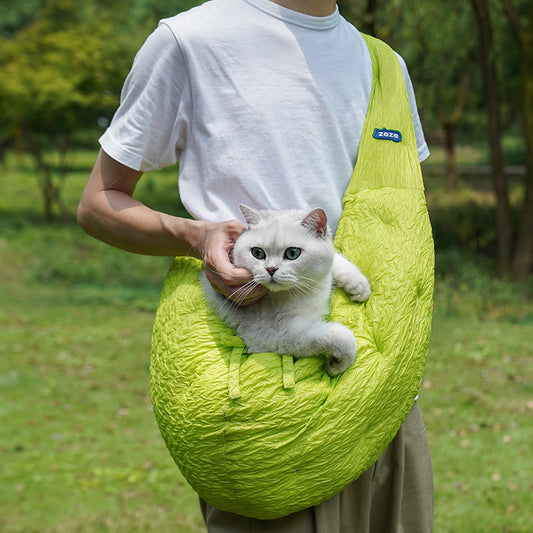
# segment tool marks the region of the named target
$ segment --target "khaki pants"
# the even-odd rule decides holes
[[[256,520],[221,511],[200,500],[202,512],[209,533],[428,533],[432,531],[433,515],[433,480],[431,462],[426,433],[416,402],[395,438],[373,466],[359,478],[340,493],[316,506],[276,520]]]

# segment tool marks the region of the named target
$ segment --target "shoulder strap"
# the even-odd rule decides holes
[[[364,35],[372,60],[373,78],[370,101],[355,168],[346,193],[350,195],[366,189],[377,189],[382,187],[423,189],[423,184],[412,117],[404,78],[398,57],[388,45],[378,39]]]

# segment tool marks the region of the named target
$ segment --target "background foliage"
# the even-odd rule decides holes
[[[494,196],[496,245],[493,252],[501,275],[524,277],[533,269],[533,121],[533,84],[530,45],[533,40],[533,8],[528,0],[472,0],[468,3],[452,0],[446,3],[399,1],[393,2],[338,0],[342,13],[360,28],[385,40],[406,58],[415,87],[425,131],[431,145],[442,145],[446,148],[445,169],[449,188],[455,192],[460,185],[456,159],[458,145],[490,145],[486,161]],[[108,123],[118,103],[121,86],[137,50],[160,19],[201,3],[197,0],[109,0],[87,0],[80,4],[72,0],[33,0],[16,3],[0,0],[0,147],[14,146],[19,153],[26,151],[32,154],[44,212],[48,221],[58,216],[67,217],[62,195],[71,150],[85,141],[93,141]],[[519,198],[511,199],[508,181],[508,165],[519,167],[523,182]]]

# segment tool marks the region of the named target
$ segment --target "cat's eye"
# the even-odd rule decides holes
[[[293,260],[297,259],[300,255],[302,250],[300,248],[294,247],[290,247],[285,250],[284,256],[286,259]]]
[[[256,247],[254,247],[250,249],[253,257],[259,260],[262,260],[266,258],[266,254],[264,250],[262,248]]]

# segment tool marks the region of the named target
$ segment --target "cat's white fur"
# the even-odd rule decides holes
[[[353,301],[366,301],[370,295],[370,285],[367,279],[356,266],[334,250],[331,231],[327,225],[327,218],[322,208],[309,212],[298,210],[257,210],[241,205],[241,210],[248,224],[248,229],[237,239],[232,252],[232,260],[235,266],[245,268],[252,273],[253,279],[248,288],[256,284],[264,285],[269,291],[259,302],[241,308],[214,291],[204,275],[202,281],[206,296],[220,317],[240,336],[251,353],[272,352],[292,355],[297,358],[325,355],[327,372],[334,377],[345,371],[355,360],[357,349],[355,338],[348,328],[336,322],[328,322],[323,319],[328,314],[332,285],[342,287]],[[232,297],[237,301],[249,290],[245,287]]]

